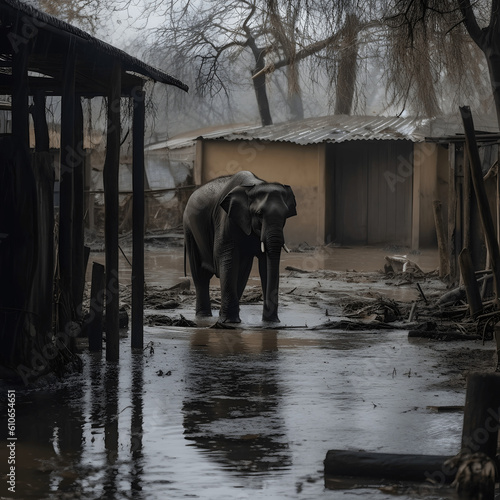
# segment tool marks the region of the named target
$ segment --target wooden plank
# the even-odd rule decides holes
[[[381,478],[396,480],[421,481],[433,479],[439,474],[442,482],[451,483],[454,479],[453,471],[444,465],[445,461],[452,457],[444,455],[423,455],[376,453],[361,451],[329,450],[324,461],[324,475],[339,476],[355,476]]]
[[[462,278],[466,289],[467,299],[469,307],[469,315],[474,318],[483,311],[483,307],[478,284],[476,278],[470,254],[468,249],[464,247],[459,256],[459,262]]]
[[[145,116],[145,95],[142,91],[134,93],[133,136],[133,216],[133,245],[132,268],[132,307],[131,340],[132,348],[143,348],[143,327],[144,305],[144,241],[145,219],[144,179],[145,175],[144,160],[144,138]]]
[[[119,62],[115,62],[112,71],[107,113],[108,117],[106,157],[103,174],[105,194],[105,240],[106,254],[105,258],[106,264],[106,314],[105,318],[106,332],[106,360],[111,361],[118,361],[119,357],[119,294],[118,261],[119,187],[118,183],[119,177],[120,145],[120,112],[121,68]]]
[[[465,106],[460,108],[466,139],[466,144],[471,171],[471,176],[474,189],[480,214],[481,221],[488,251],[490,255],[491,263],[494,279],[494,289],[497,303],[500,297],[500,252],[498,242],[496,238],[494,224],[485,189],[478,148],[475,137],[472,115],[469,107]]]

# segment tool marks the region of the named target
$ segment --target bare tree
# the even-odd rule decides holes
[[[29,2],[36,8],[53,16],[75,25],[94,34],[104,19],[100,14],[102,6],[100,0],[79,0],[75,1],[69,0],[32,0]]]
[[[388,82],[393,92],[393,103],[398,101],[405,106],[422,107],[428,116],[435,116],[441,112],[441,105],[447,101],[446,90],[454,89],[454,94],[462,99],[480,99],[484,94],[484,84],[482,77],[486,70],[481,51],[486,58],[497,114],[500,124],[500,85],[494,83],[500,81],[500,46],[497,41],[500,34],[500,1],[477,0],[472,7],[470,0],[393,0],[386,13],[386,20],[389,29],[388,33],[387,56],[389,77]]]
[[[311,81],[311,76],[322,71],[325,76],[324,63],[327,52],[338,57],[338,67],[333,65],[338,84],[331,87],[344,89],[338,102],[343,101],[342,110],[350,113],[355,84],[357,41],[357,33],[367,22],[368,16],[358,12],[367,12],[367,6],[373,4],[371,0],[363,2],[340,0],[289,1],[279,0],[202,0],[198,2],[189,2],[149,0],[141,17],[146,18],[153,14],[163,20],[151,32],[151,44],[156,55],[163,54],[169,61],[169,70],[188,82],[192,76],[184,77],[183,72],[188,67],[197,68],[193,86],[198,94],[213,97],[223,95],[229,96],[235,87],[252,84],[262,125],[272,124],[271,108],[268,95],[276,70],[283,68],[287,83],[287,102],[290,118],[296,119],[304,117],[301,86],[303,82]],[[129,5],[129,0],[124,0],[124,7]]]

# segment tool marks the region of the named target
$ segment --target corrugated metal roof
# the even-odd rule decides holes
[[[264,127],[255,125],[237,126],[230,127],[226,126],[207,132],[203,131],[193,131],[191,135],[186,134],[169,140],[151,145],[147,149],[151,150],[165,148],[174,149],[192,144],[196,139],[233,141],[238,140],[256,140],[278,142],[287,142],[301,145],[314,144],[325,142],[337,143],[346,141],[367,140],[409,140],[413,142],[423,141],[428,129],[428,119],[375,116],[360,116],[335,115],[331,116],[308,118],[303,120],[268,126]]]
[[[411,118],[373,116],[358,116],[336,115],[316,118],[310,118],[299,121],[257,128],[250,132],[233,133],[220,137],[227,140],[255,139],[282,142],[289,142],[302,145],[330,142],[338,143],[346,141],[367,140],[409,140],[415,142],[424,140],[424,134],[418,132],[426,120]]]

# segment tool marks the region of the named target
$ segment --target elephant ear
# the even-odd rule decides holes
[[[291,217],[297,215],[296,206],[296,202],[294,194],[290,186],[288,185],[284,185],[284,186],[286,193],[285,201],[288,207],[287,219],[289,217]]]
[[[228,215],[243,231],[247,235],[251,235],[251,219],[249,205],[248,191],[252,186],[237,186],[227,194],[220,204],[222,208]]]

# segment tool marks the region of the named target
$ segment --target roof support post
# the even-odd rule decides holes
[[[120,132],[121,64],[116,60],[112,69],[108,99],[108,118],[106,155],[103,175],[104,183],[105,211],[106,287],[106,314],[105,318],[106,336],[106,360],[111,361],[118,361],[119,357],[119,290],[118,267],[118,230],[119,208],[119,190]]]
[[[69,344],[70,348],[74,348],[75,344],[72,327],[73,311],[72,290],[73,268],[72,256],[73,252],[73,216],[74,134],[75,112],[75,48],[74,43],[70,42],[64,68],[61,113],[60,175],[59,238],[59,244],[60,298],[58,314],[59,321],[58,330],[64,333],[65,342]]]
[[[85,281],[84,221],[84,169],[85,153],[83,145],[83,113],[81,99],[79,96],[75,96],[74,148],[73,154],[74,158],[73,182],[74,192],[73,215],[73,241],[72,272],[73,276],[72,285],[73,304],[77,319],[81,319],[82,313],[82,306]]]
[[[142,88],[133,92],[133,246],[132,269],[132,305],[131,342],[132,348],[143,348],[143,319],[144,297],[144,242],[145,220],[145,205],[144,188],[145,184],[144,151],[145,105],[145,95]]]

